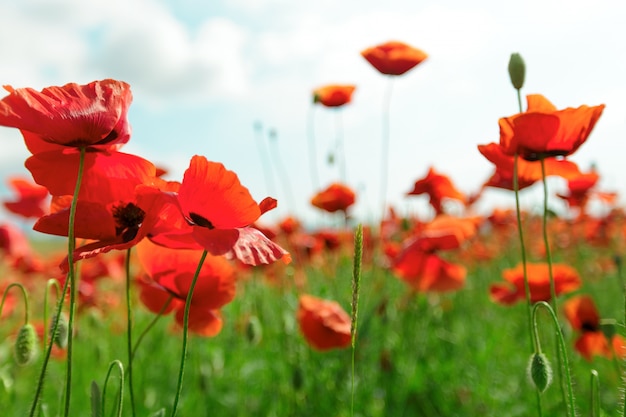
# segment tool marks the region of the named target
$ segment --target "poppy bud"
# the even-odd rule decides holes
[[[527,371],[534,386],[542,393],[548,388],[552,381],[552,368],[546,356],[542,353],[534,353],[529,363]]]
[[[25,324],[19,330],[14,347],[14,355],[16,362],[19,366],[25,366],[33,362],[33,361],[37,355],[37,336],[34,327],[30,324]]]
[[[57,327],[55,334],[51,334],[54,328],[54,324],[56,320],[56,314],[51,319],[49,331],[54,342],[59,348],[63,349],[67,346],[68,336],[68,326],[66,316],[62,314],[59,317]]]
[[[525,64],[520,54],[518,53],[512,53],[510,59],[508,66],[508,70],[511,81],[515,89],[520,90],[523,86],[525,78]]]
[[[260,321],[256,316],[251,316],[248,321],[246,325],[246,335],[247,339],[250,343],[254,345],[258,345],[262,338],[262,333],[263,333]]]

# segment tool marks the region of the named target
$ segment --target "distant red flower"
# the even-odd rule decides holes
[[[494,175],[484,184],[487,186],[506,189],[513,190],[514,156],[506,155],[501,146],[495,143],[485,145],[478,145],[479,152],[495,165],[496,169]],[[528,161],[518,157],[518,191],[532,185],[536,182],[542,180],[541,161]],[[575,178],[581,174],[579,169],[574,162],[562,159],[557,159],[553,157],[547,157],[544,162],[546,176],[559,176],[566,179]]]
[[[586,360],[591,361],[594,355],[604,356],[610,359],[615,353],[622,358],[624,355],[624,339],[618,335],[614,335],[610,343],[606,336],[602,331],[600,325],[600,316],[592,298],[586,295],[571,297],[564,305],[564,311],[566,317],[573,329],[580,333],[575,343],[575,348]]]
[[[29,88],[19,88],[5,87],[10,94],[0,101],[0,125],[17,128],[27,133],[33,144],[33,148],[28,147],[34,153],[55,148],[45,146],[42,142],[68,147],[109,146],[126,143],[130,137],[130,126],[127,119],[127,112],[132,99],[129,85],[123,82],[109,79],[90,83],[86,85],[68,84],[61,87],[48,87],[39,92]]]
[[[456,189],[449,177],[446,176],[437,172],[431,167],[425,177],[415,182],[413,190],[407,193],[407,195],[413,195],[426,194],[430,197],[430,202],[437,214],[443,213],[442,203],[444,199],[455,199],[461,201],[465,201],[465,195]]]
[[[32,250],[28,239],[24,232],[15,226],[8,224],[0,224],[0,256],[6,258],[11,267],[26,273],[41,272],[44,268],[41,261]]]
[[[350,346],[351,342],[351,321],[350,317],[341,307],[337,302],[321,299],[308,295],[301,295],[299,301],[299,306],[297,314],[297,318],[301,332],[309,344],[316,349],[322,351],[329,350],[335,348],[344,348]]]
[[[334,183],[325,189],[319,192],[311,199],[311,204],[316,207],[331,213],[338,211],[347,211],[347,209],[355,203],[356,197],[355,192],[347,186],[339,183]]]
[[[528,105],[526,112],[500,119],[500,144],[505,154],[512,156],[517,153],[524,159],[532,161],[551,156],[566,156],[575,152],[587,139],[601,115],[605,106],[601,105],[590,107],[585,105],[577,108],[568,108],[558,111],[554,105],[541,95],[528,95],[527,99]]]
[[[17,199],[13,201],[6,201],[3,203],[6,208],[13,213],[17,214],[26,218],[37,218],[42,216],[48,212],[47,206],[49,194],[47,188],[34,184],[30,179],[19,177],[11,177],[8,181],[9,185],[17,192]]]
[[[315,89],[313,92],[313,103],[320,103],[327,107],[339,107],[349,103],[351,101],[352,95],[356,88],[354,85],[328,85]]]
[[[191,159],[190,166],[186,171],[178,192],[178,200],[184,217],[192,227],[193,238],[212,255],[229,255],[251,265],[268,264],[282,258],[287,264],[291,259],[286,251],[263,235],[259,230],[249,227],[265,212],[276,207],[276,200],[268,198],[257,204],[246,187],[242,185],[234,172],[225,169],[222,164],[208,161],[205,157],[196,155]]]
[[[395,41],[391,41],[363,50],[361,54],[373,67],[383,74],[396,76],[404,74],[425,60],[428,56],[425,52],[401,42]]]
[[[438,292],[453,291],[462,288],[465,282],[466,270],[463,266],[451,263],[441,258],[436,252],[442,250],[447,250],[459,248],[463,242],[473,236],[476,232],[476,222],[471,219],[463,219],[443,215],[438,217],[428,225],[415,237],[411,239],[394,259],[392,265],[392,271],[408,284],[416,290],[422,292]]]
[[[505,269],[502,274],[506,283],[500,283],[492,284],[490,288],[490,293],[493,300],[505,305],[510,305],[525,299],[525,290],[523,274],[523,267],[520,263],[515,268]],[[527,273],[531,297],[531,302],[546,301],[551,300],[549,272],[547,263],[527,263]],[[561,264],[553,264],[552,267],[556,295],[568,293],[579,288],[581,284],[581,280],[576,270],[569,265]]]

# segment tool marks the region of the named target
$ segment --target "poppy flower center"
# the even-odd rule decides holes
[[[122,235],[124,241],[131,241],[136,235],[138,230],[144,219],[146,213],[139,207],[132,203],[129,203],[124,205],[120,205],[113,207],[113,216],[116,222],[116,235]]]
[[[209,220],[195,213],[191,212],[189,216],[191,220],[195,225],[203,227],[206,227],[210,229],[214,229],[215,227]]]
[[[598,326],[593,323],[587,322],[582,322],[581,325],[581,330],[584,332],[593,332],[598,331]]]

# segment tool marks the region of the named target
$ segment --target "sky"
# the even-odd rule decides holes
[[[406,197],[416,180],[425,176],[430,166],[450,177],[460,191],[472,194],[491,174],[493,167],[478,151],[476,145],[499,141],[498,119],[518,112],[516,94],[508,79],[507,66],[511,52],[522,54],[528,70],[522,94],[543,94],[559,108],[606,104],[606,108],[590,137],[572,158],[585,171],[595,163],[601,176],[600,190],[620,192],[622,204],[626,195],[626,141],[626,51],[621,40],[626,38],[626,1],[534,0],[520,2],[486,1],[335,1],[297,2],[286,0],[0,0],[0,85],[35,88],[113,78],[129,82],[134,96],[129,115],[134,135],[123,151],[140,155],[169,170],[168,179],[180,181],[192,155],[202,154],[236,172],[258,202],[268,194],[278,199],[279,207],[266,217],[271,220],[291,214],[315,223],[327,220],[308,203],[315,191],[309,169],[308,144],[313,131],[322,188],[341,179],[338,166],[328,162],[342,137],[346,158],[346,182],[358,192],[353,216],[367,221],[380,215],[379,179],[384,95],[390,83],[360,56],[362,49],[395,39],[424,50],[430,57],[415,69],[393,80],[390,110],[390,137],[388,201],[402,211],[429,210],[426,197]],[[22,163],[29,156],[18,131],[0,127],[0,176],[29,175]],[[328,84],[356,84],[352,103],[337,110],[312,105],[312,89]],[[488,190],[482,204],[487,211],[491,205],[514,204],[511,192]],[[522,202],[530,206],[542,204],[538,187],[522,193]],[[12,197],[5,184],[0,184],[0,200]],[[564,191],[564,182],[551,181],[551,191]]]

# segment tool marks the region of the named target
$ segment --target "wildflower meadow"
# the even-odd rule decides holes
[[[626,215],[615,192],[597,187],[602,173],[595,167],[582,169],[568,157],[583,152],[606,108],[602,103],[556,105],[541,94],[524,94],[527,62],[516,52],[501,66],[509,75],[511,98],[520,111],[492,121],[501,134],[491,143],[475,143],[475,154],[494,170],[476,192],[463,191],[434,163],[403,197],[418,200],[428,209],[414,214],[388,203],[388,177],[396,168],[391,160],[393,86],[428,62],[429,53],[395,39],[361,50],[362,62],[389,82],[382,103],[380,140],[370,146],[380,163],[369,168],[381,179],[372,220],[358,218],[351,211],[363,194],[347,180],[346,165],[359,163],[343,150],[340,132],[333,161],[325,161],[311,128],[299,175],[311,176],[310,205],[318,210],[317,221],[290,215],[269,222],[266,215],[291,195],[272,195],[258,201],[234,171],[209,155],[193,155],[178,179],[142,156],[123,152],[132,135],[132,86],[122,80],[106,79],[37,89],[9,85],[0,101],[0,127],[19,130],[30,155],[24,162],[32,177],[17,175],[3,179],[15,193],[2,204],[10,220],[0,224],[0,416],[77,416],[317,416],[626,416],[624,393],[626,366],[626,285],[622,260],[626,247]],[[324,111],[340,113],[361,86],[335,84],[313,87],[307,100]],[[488,188],[499,188],[510,202],[481,213],[476,207]],[[528,187],[541,191],[542,206],[531,211],[519,202]],[[334,181],[322,184],[319,166],[331,162],[337,173]],[[560,177],[567,190],[552,191],[548,177]]]

